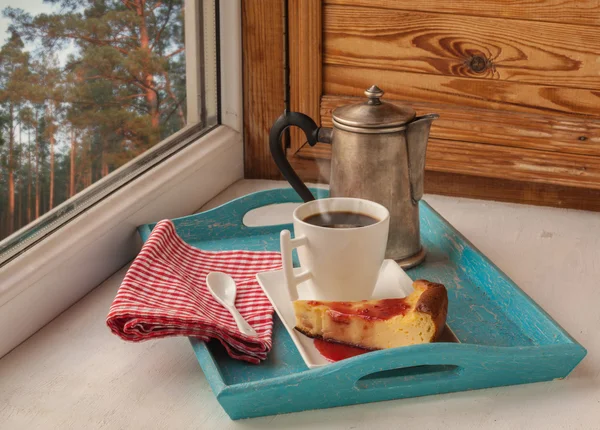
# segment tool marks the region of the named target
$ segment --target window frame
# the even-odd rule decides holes
[[[216,0],[185,0],[185,42],[186,74],[191,79],[186,79],[187,124],[182,129],[159,142],[154,146],[88,187],[0,241],[0,267],[55,231],[63,225],[133,179],[156,165],[188,144],[190,136],[198,136],[209,131],[218,123],[217,108],[218,104],[217,93],[220,80],[216,77],[218,56],[213,52],[206,54],[203,49],[206,40],[215,40],[219,24],[203,26],[202,16],[217,16]],[[210,77],[215,76],[214,82],[209,82],[216,90],[205,92],[205,81]]]
[[[243,178],[241,37],[241,0],[217,1],[216,13],[218,33],[217,42],[220,48],[219,63],[220,80],[228,84],[220,86],[219,123],[208,133],[196,124],[188,126],[154,147],[159,148],[175,138],[182,141],[158,163],[102,198],[43,239],[0,267],[0,357],[5,354],[78,300],[135,257],[141,245],[135,229],[138,225],[166,218],[171,218],[190,214],[232,183]],[[190,0],[195,8],[203,3]],[[89,189],[102,186],[104,182],[100,181]],[[186,48],[188,35],[186,30]]]

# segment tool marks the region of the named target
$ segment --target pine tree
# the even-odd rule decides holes
[[[0,51],[0,240],[22,225],[38,217],[136,156],[185,125],[185,60],[183,42],[183,0],[44,0],[54,6],[55,13],[31,15],[15,8],[4,8],[3,15],[11,20],[11,38]],[[70,46],[71,54],[65,65],[57,61],[59,50]],[[23,40],[41,48],[28,53],[24,51]],[[22,131],[27,138],[20,140],[14,137]]]
[[[7,120],[5,124],[5,130],[8,136],[8,158],[7,162],[8,180],[8,218],[7,229],[8,235],[15,230],[15,168],[16,158],[15,135],[19,106],[25,101],[26,89],[29,76],[29,54],[23,51],[24,44],[19,34],[13,31],[12,35],[4,46],[0,50],[0,105]]]
[[[37,123],[34,111],[30,105],[20,110],[19,115],[20,121],[27,133],[27,209],[27,223],[32,222],[32,192],[34,169],[33,165],[34,153],[38,153],[32,149],[32,130],[35,134]],[[36,167],[37,165],[37,157],[36,159]]]
[[[41,154],[41,141],[40,134],[39,111],[39,107],[35,106],[34,109],[35,115],[35,119],[33,125],[35,128],[35,171],[35,219],[40,218],[40,200],[41,196],[40,191],[40,176]]]
[[[48,0],[53,4],[60,6],[61,13],[41,14],[34,17],[20,10],[7,8],[4,14],[13,20],[13,26],[27,36],[28,40],[38,40],[49,50],[74,42],[80,50],[80,55],[73,59],[68,66],[89,81],[107,81],[114,87],[114,94],[102,107],[120,110],[122,128],[120,134],[143,138],[145,148],[154,144],[161,138],[173,132],[168,125],[172,112],[180,112],[180,127],[185,124],[184,101],[185,96],[172,85],[169,69],[182,61],[184,49],[183,44],[182,0],[161,1],[157,0],[89,0],[85,1],[65,0]],[[96,99],[79,98],[79,102],[98,105]],[[137,121],[127,113],[135,113],[142,121]]]
[[[8,189],[8,156],[7,133],[6,133],[8,121],[7,116],[0,110],[0,238],[4,237],[8,235]]]

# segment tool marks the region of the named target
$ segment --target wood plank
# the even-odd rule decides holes
[[[504,18],[525,19],[535,21],[539,21],[593,25],[600,26],[600,0],[521,0],[517,1],[497,0],[487,0],[483,1],[463,0],[442,1],[436,0],[355,0],[325,0],[325,4],[352,5],[383,8],[387,9],[446,13],[464,15],[499,17]]]
[[[600,157],[593,157],[532,150],[491,145],[470,143],[437,139],[430,139],[427,153],[426,166],[427,171],[434,171],[504,179],[508,178],[521,181],[587,188],[600,189]]]
[[[243,64],[245,171],[245,178],[256,178],[275,179],[281,177],[279,172],[271,157],[268,143],[269,131],[273,123],[285,110],[284,97],[285,92],[283,75],[284,65],[283,28],[283,4],[281,0],[244,0],[242,4]]]
[[[416,13],[412,11],[357,7],[353,5],[333,6],[324,8],[324,63],[330,64],[449,76],[468,77],[592,89],[600,88],[600,30],[595,27],[433,13]]]
[[[297,157],[291,157],[289,160],[291,165],[301,178],[306,182],[321,183],[325,184],[329,183],[330,173],[330,160],[324,160],[314,159],[310,160]]]
[[[311,147],[306,144],[304,145],[292,155],[297,159],[316,160],[331,160],[331,144],[317,143],[315,146]]]
[[[568,186],[600,189],[600,157],[560,153],[458,141],[430,138],[427,151],[426,170],[431,171],[465,174],[472,176],[477,176],[493,178],[509,178],[515,180]],[[330,144],[319,144],[312,148],[304,148],[296,154],[297,158],[326,160],[331,158]]]
[[[319,124],[320,101],[322,90],[322,15],[321,0],[288,0],[288,31],[290,44],[288,48],[289,74],[290,87],[289,92],[290,110],[308,115]],[[290,148],[292,152],[296,152],[306,140],[305,136],[299,128],[293,127],[290,132]]]
[[[363,96],[364,90],[375,83],[386,92],[387,99],[417,101],[485,109],[535,113],[540,114],[575,114],[597,116],[600,112],[600,90],[577,89],[552,86],[494,80],[488,80],[430,75],[356,67],[332,65],[324,65],[323,94],[332,95]]]
[[[567,116],[542,115],[468,108],[422,102],[411,102],[410,104],[419,114],[438,113],[441,117],[433,123],[431,136],[435,138],[518,147],[577,154],[600,156],[600,119],[596,119]],[[364,98],[354,97],[332,96],[322,96],[320,117],[323,126],[331,126],[331,113],[336,107],[348,104],[361,102]],[[399,105],[407,102],[391,101]],[[316,153],[314,156],[323,156]]]
[[[452,196],[527,204],[594,211],[600,212],[600,190],[594,189],[577,188],[546,184],[523,182],[505,179],[486,178],[441,172],[434,172],[428,171],[425,175],[425,192],[431,194],[439,194]]]
[[[429,194],[438,194],[461,197],[519,203],[594,211],[600,212],[600,190],[576,187],[568,187],[558,185],[518,181],[504,178],[500,179],[443,172],[427,171],[425,175],[425,192]],[[299,163],[303,168],[298,169],[300,177],[305,181],[311,181],[328,182],[328,176],[323,176],[322,172],[326,171],[329,160],[303,160]]]

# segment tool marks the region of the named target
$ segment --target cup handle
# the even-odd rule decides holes
[[[293,266],[292,253],[293,249],[307,244],[307,238],[302,236],[291,239],[291,235],[289,230],[282,230],[280,236],[280,245],[282,256],[282,264],[290,298],[293,301],[298,300],[299,296],[298,295],[297,286],[301,283],[311,278],[312,276],[311,272],[307,270],[302,271],[299,275],[294,275],[294,270]]]

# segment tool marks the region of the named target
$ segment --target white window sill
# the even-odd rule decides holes
[[[229,0],[220,4],[219,16],[220,76],[220,126],[164,159],[160,158],[160,163],[106,197],[0,268],[0,358],[82,297],[135,256],[141,244],[135,230],[138,225],[163,219],[186,215],[193,212],[229,185],[243,177],[241,32],[241,0]],[[194,33],[194,25],[186,26],[186,43],[191,53],[199,50]],[[197,16],[194,10],[204,2],[186,0],[187,18]],[[202,82],[189,79],[188,94],[196,94]],[[199,71],[187,60],[188,79]],[[197,107],[193,101],[188,112],[193,116]],[[216,82],[206,83],[209,88],[215,88]],[[102,180],[91,186],[101,187]],[[157,149],[160,144],[149,151]]]
[[[243,146],[240,134],[225,126],[220,126],[162,162],[151,170],[115,192],[68,223],[17,258],[0,268],[0,357],[9,351],[101,282],[135,256],[141,244],[136,234],[136,227],[149,222],[186,215],[192,213],[229,185],[243,177]]]
[[[399,421],[407,428],[432,428],[432,422],[445,429],[514,428],[595,428],[600,417],[598,406],[600,399],[600,346],[596,329],[600,324],[597,308],[600,298],[597,281],[600,277],[600,267],[597,263],[600,227],[596,213],[433,196],[425,196],[427,200],[522,287],[589,350],[588,356],[566,380],[371,404],[263,418],[241,422],[231,422],[216,400],[186,338],[172,338],[134,344],[125,342],[110,333],[105,324],[106,314],[127,268],[122,269],[0,361],[0,420],[3,428],[217,428],[222,430],[242,427],[263,428],[396,428]],[[210,202],[207,207],[213,207],[231,199],[261,189],[285,186],[284,182],[244,180],[236,183]]]

